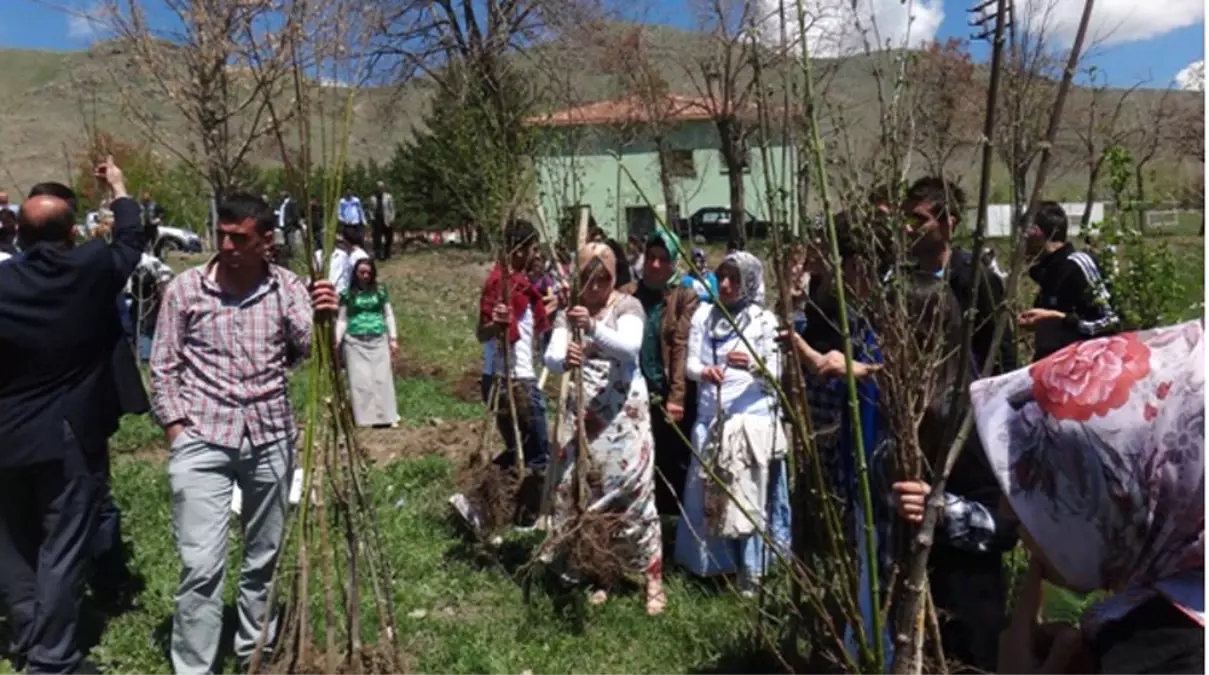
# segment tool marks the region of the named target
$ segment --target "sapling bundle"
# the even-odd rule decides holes
[[[347,387],[334,338],[334,316],[316,315],[313,329],[311,358],[306,373],[309,389],[304,410],[305,425],[297,452],[302,472],[302,499],[289,524],[286,543],[274,575],[270,606],[249,667],[250,672],[311,673],[399,673],[408,668],[399,645],[393,594],[394,575],[383,544],[372,490],[369,460],[359,449]],[[348,47],[366,27],[349,18],[340,3],[313,4],[298,0],[282,6],[283,38],[252,51],[285,50],[292,65],[293,99],[289,118],[296,121],[298,154],[288,152],[284,119],[273,100],[267,106],[293,195],[321,194],[327,217],[322,252],[324,264],[317,266],[307,256],[302,273],[313,282],[329,276],[336,235],[336,204],[341,190],[357,87],[349,87],[342,96],[313,84],[311,70],[360,78],[360,61],[346,57]],[[327,179],[322,186],[312,186],[311,116],[320,120],[320,159]],[[326,123],[334,122],[338,128],[329,136]],[[269,633],[276,622],[276,636]]]

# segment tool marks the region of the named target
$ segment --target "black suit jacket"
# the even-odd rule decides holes
[[[118,379],[131,376],[130,369],[115,371],[124,358],[115,350],[126,347],[115,301],[139,261],[145,242],[140,206],[131,198],[114,201],[113,243],[95,240],[74,249],[51,243],[34,244],[18,259],[0,266],[0,469],[60,459],[63,455],[62,424],[66,419],[86,450],[102,448],[124,409]],[[126,366],[133,367],[132,355]]]

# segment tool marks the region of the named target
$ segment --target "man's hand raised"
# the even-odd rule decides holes
[[[94,177],[101,183],[109,188],[113,194],[113,199],[116,199],[129,196],[123,171],[115,164],[112,154],[105,161],[97,165],[94,169]]]

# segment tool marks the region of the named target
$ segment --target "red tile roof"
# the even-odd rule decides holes
[[[601,101],[533,117],[526,120],[528,124],[536,126],[558,127],[636,123],[648,121],[652,107],[650,104],[632,99],[622,99],[610,101]],[[669,120],[684,122],[691,121],[706,121],[712,118],[708,101],[704,99],[678,95],[667,95],[664,109]]]

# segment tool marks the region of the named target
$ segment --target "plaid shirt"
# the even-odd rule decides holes
[[[274,265],[265,281],[242,300],[225,294],[210,276],[214,262],[188,270],[169,284],[162,302],[150,364],[154,414],[162,426],[184,421],[202,440],[222,447],[238,449],[245,434],[257,446],[295,436],[295,423],[288,391],[288,369],[310,353],[313,315],[307,286],[296,274]]]

